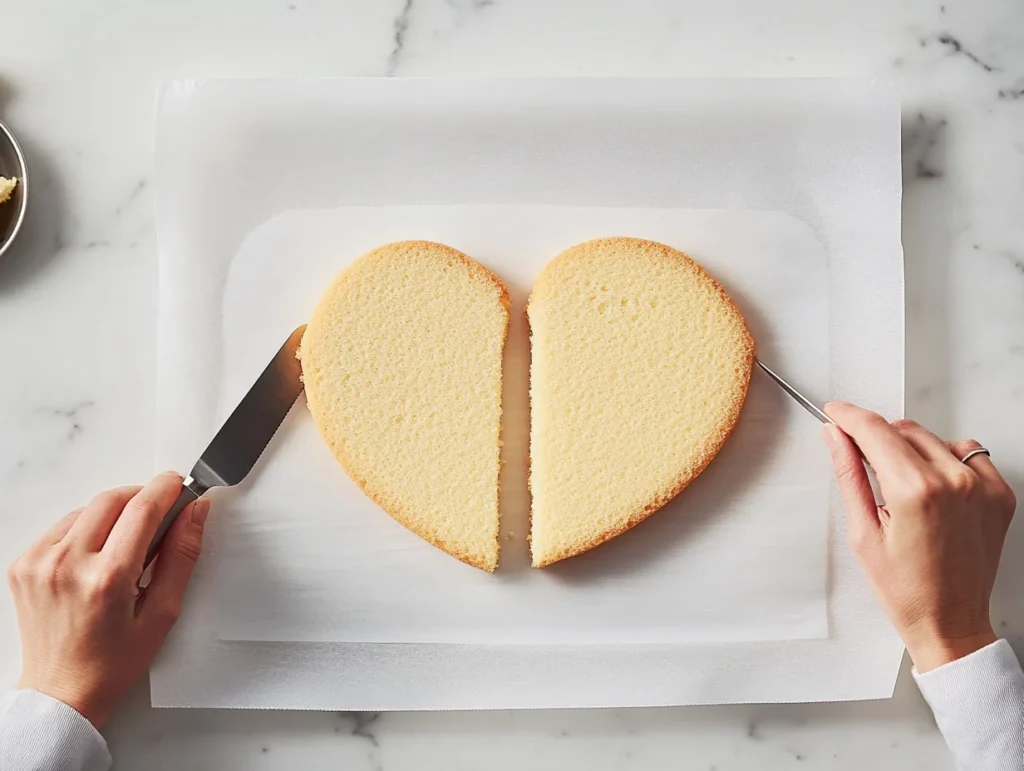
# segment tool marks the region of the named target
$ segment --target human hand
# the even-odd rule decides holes
[[[144,590],[138,588],[146,550],[162,518],[175,501],[182,488],[182,477],[170,472],[158,476],[144,487],[122,487],[99,494],[85,507],[72,512],[51,528],[9,568],[8,579],[14,598],[21,636],[23,665],[18,687],[38,690],[71,706],[99,728],[107,719],[118,701],[148,668],[180,613],[183,595],[199,554],[209,501],[204,498],[186,508],[171,527],[155,563],[151,582]]]
[[[832,403],[825,409],[842,430],[826,424],[825,433],[847,510],[849,542],[905,644],[918,671],[923,673],[980,649],[996,640],[990,618],[989,606],[1003,545],[1016,505],[1014,493],[987,456],[977,454],[966,465],[959,460],[980,445],[972,440],[948,444],[913,421],[901,420],[891,424],[877,414],[847,403]],[[862,459],[866,459],[875,472],[885,505],[877,505]]]

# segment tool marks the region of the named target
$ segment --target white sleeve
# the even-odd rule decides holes
[[[1024,672],[1007,640],[1000,640],[969,655],[923,674],[913,674],[926,700],[933,710],[938,726],[951,750],[960,771],[1024,771]]]
[[[112,762],[105,740],[87,719],[63,702],[33,690],[14,690],[0,698],[0,768],[4,771],[108,771]]]

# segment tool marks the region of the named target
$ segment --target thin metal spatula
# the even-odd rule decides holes
[[[147,550],[145,565],[149,565],[158,552],[162,541],[173,522],[187,505],[197,500],[211,488],[217,486],[232,486],[242,481],[255,464],[302,391],[301,366],[296,354],[305,329],[304,325],[293,332],[228,418],[186,478],[180,495],[162,521]]]
[[[759,367],[788,394],[799,404],[806,410],[823,423],[836,424],[822,409],[817,406],[789,383],[767,366],[759,358],[755,361]]]
[[[821,422],[838,427],[835,421],[831,418],[821,409],[780,376],[758,359],[756,363],[764,372],[802,407]],[[872,472],[872,468],[858,447],[862,459],[867,468]]]

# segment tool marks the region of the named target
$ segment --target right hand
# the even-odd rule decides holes
[[[209,501],[204,498],[186,508],[174,522],[162,546],[149,585],[140,591],[137,583],[142,574],[145,552],[165,513],[170,509],[182,488],[182,477],[172,472],[158,476],[144,487],[123,487],[101,493],[88,504],[59,521],[10,567],[8,574],[21,633],[23,666],[18,687],[37,690],[69,705],[100,728],[124,693],[146,672],[180,612],[184,593],[199,553]]]
[[[1005,538],[1016,507],[1015,494],[988,457],[976,454],[966,465],[959,460],[980,444],[972,441],[947,443],[912,421],[901,420],[891,424],[879,415],[851,404],[832,403],[825,410],[839,425],[823,427],[848,515],[848,535],[852,547],[905,644],[918,671],[923,673],[973,652],[995,641],[989,605]],[[864,458],[875,471],[884,505],[877,505],[864,465]]]

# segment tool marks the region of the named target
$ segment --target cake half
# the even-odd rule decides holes
[[[480,264],[453,248],[433,242],[411,241],[384,245],[361,257],[335,279],[320,300],[304,334],[300,353],[308,405],[321,435],[349,476],[384,510],[411,531],[461,561],[490,572],[498,563],[500,440],[502,356],[509,320],[506,286]]]
[[[536,281],[527,309],[531,333],[531,434],[530,438],[531,544],[533,566],[542,567],[592,549],[640,523],[691,483],[719,452],[736,425],[747,394],[754,357],[754,343],[742,315],[724,289],[695,261],[670,246],[634,238],[603,238],[574,246],[550,261]]]

